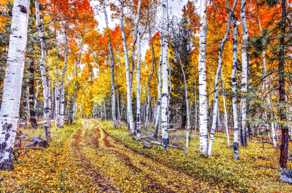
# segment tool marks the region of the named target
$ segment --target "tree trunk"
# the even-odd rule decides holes
[[[127,94],[127,120],[128,126],[132,134],[134,134],[135,130],[134,126],[134,122],[132,106],[132,91],[131,84],[130,67],[128,55],[128,50],[127,46],[126,35],[124,27],[124,13],[123,8],[124,10],[124,5],[121,1],[121,10],[120,21],[122,36],[123,45],[125,62],[126,68],[126,76]]]
[[[55,88],[54,87],[50,90],[51,92],[50,91],[51,101],[51,107],[50,105],[51,109],[50,119],[51,117],[51,119],[55,119],[55,97],[56,99],[55,94]]]
[[[248,33],[246,17],[246,0],[241,0],[241,12],[240,16],[241,16],[243,35],[242,38],[242,49],[241,53],[242,59],[242,66],[241,87],[241,95],[242,93],[241,102],[241,131],[240,133],[242,134],[241,139],[241,144],[244,146],[248,145],[247,144],[247,135],[248,131],[247,124],[247,100],[248,80],[248,37]]]
[[[224,36],[220,43],[219,51],[218,56],[218,63],[217,70],[215,78],[214,87],[214,94],[212,118],[212,125],[210,131],[210,136],[208,148],[208,156],[211,156],[212,152],[212,147],[214,140],[215,136],[215,132],[217,124],[218,114],[218,106],[219,88],[219,84],[221,76],[222,70],[222,63],[223,58],[222,57],[225,45],[226,40],[227,41],[230,29],[232,18],[237,2],[237,0],[235,0],[233,3],[232,9],[233,10],[229,11],[229,17],[227,22],[226,31]],[[227,11],[229,7],[229,5],[228,4],[227,7]]]
[[[31,59],[30,62],[28,72],[29,70],[29,80],[28,84],[29,88],[29,117],[30,123],[32,128],[36,129],[38,125],[37,124],[35,109],[34,107],[36,106],[34,105],[35,99],[35,67],[33,59]]]
[[[194,120],[195,118],[194,123],[194,131],[195,135],[198,128],[198,112],[197,97],[197,88],[196,83],[195,81],[194,88],[194,109],[195,107],[194,111],[195,109],[194,116]]]
[[[138,53],[137,55],[138,59],[137,63],[136,80],[137,87],[136,94],[136,126],[135,133],[139,138],[141,135],[141,34],[142,33],[138,32],[137,42],[138,46]]]
[[[199,120],[200,140],[200,150],[201,154],[207,156],[208,152],[208,103],[207,90],[206,69],[206,53],[207,25],[207,0],[201,0],[200,3],[200,30],[199,35],[200,39],[199,44],[199,63],[198,67],[199,75]]]
[[[114,123],[115,127],[117,124],[116,107],[116,102],[115,85],[115,61],[114,52],[112,44],[112,42],[109,30],[109,22],[106,7],[106,0],[104,0],[102,5],[104,14],[106,27],[108,31],[107,32],[108,40],[108,44],[110,59],[110,64],[111,82],[111,103],[112,119]]]
[[[189,147],[190,131],[191,127],[190,122],[190,109],[188,93],[188,87],[187,80],[183,64],[182,63],[181,59],[179,55],[176,56],[179,58],[179,61],[183,77],[184,87],[184,95],[186,111],[186,126],[185,131],[186,129],[185,140],[185,151],[187,154]]]
[[[57,123],[57,127],[60,128],[64,127],[65,121],[65,105],[66,101],[65,96],[65,77],[67,70],[69,49],[68,46],[67,28],[67,25],[65,22],[63,31],[65,48],[64,51],[64,65],[62,70],[60,86],[60,90],[59,94],[60,96],[59,100],[60,104],[59,115],[59,122]]]
[[[55,92],[54,91],[55,100],[54,98],[55,115],[54,113],[55,121],[55,125],[57,128],[60,121],[59,118],[60,120],[60,115],[59,117],[60,111],[60,89],[58,77],[57,73],[58,74],[56,71],[56,75],[57,75],[55,81],[54,90]],[[57,71],[59,70],[55,70]]]
[[[266,96],[265,99],[268,105],[269,110],[270,108],[270,113],[269,113],[272,120],[273,121],[269,124],[268,124],[271,128],[271,134],[272,142],[274,147],[277,147],[277,141],[276,130],[274,126],[275,125],[274,116],[273,111],[272,113],[273,107],[271,97],[271,95],[269,91],[267,98]],[[264,91],[268,90],[268,85],[272,82],[268,79],[267,81],[266,79],[267,74],[266,61],[266,53],[264,49],[262,54],[263,62],[263,75],[264,79],[263,88]]]
[[[168,64],[168,13],[168,0],[162,0],[161,5],[162,11],[162,15],[161,40],[161,44],[162,54],[161,56],[162,60],[161,69],[161,73],[162,77],[161,78],[162,84],[161,103],[161,130],[163,147],[166,149],[168,147],[169,141],[168,130],[169,124],[168,120],[169,116],[169,89]]]
[[[152,99],[151,94],[151,83],[152,81],[155,68],[155,53],[153,44],[151,40],[151,30],[150,21],[148,24],[148,30],[149,40],[151,52],[151,65],[152,63],[151,71],[149,75],[147,87],[147,102],[146,111],[145,126],[147,129],[148,124],[150,121],[151,100]]]
[[[232,104],[233,118],[234,136],[233,143],[234,159],[237,160],[239,159],[239,130],[238,113],[237,102],[238,104],[237,97],[237,83],[236,76],[237,66],[237,62],[238,42],[238,26],[236,18],[233,18],[234,25],[233,32],[233,61],[231,78],[232,88]]]
[[[160,59],[160,63],[158,67],[157,77],[158,77],[157,94],[157,100],[155,116],[155,125],[154,138],[157,138],[158,136],[161,120],[161,92],[162,86],[161,69],[162,61],[162,57]],[[161,54],[162,56],[162,51],[161,50]]]
[[[268,90],[269,85],[271,82],[269,77],[267,77],[267,73],[266,54],[266,49],[265,47],[267,43],[266,44],[266,39],[263,39],[262,42],[263,49],[262,54],[262,62],[263,72],[262,76],[264,81],[263,82],[263,91],[264,93],[267,89]],[[274,125],[274,120],[272,120],[273,121],[269,124],[268,124],[271,128],[271,134],[272,142],[274,147],[277,147],[277,140],[276,133]],[[264,97],[264,101],[265,99],[267,103],[271,113],[269,113],[272,118],[273,119],[274,115],[272,112],[273,107],[272,106],[271,96],[270,92],[269,92],[267,97]],[[259,15],[258,2],[256,2],[257,20],[260,32],[263,34],[263,31],[260,18]]]
[[[0,145],[0,170],[9,170],[13,168],[13,150],[19,118],[19,111],[23,78],[24,67],[25,59],[25,53],[27,41],[27,33],[29,12],[29,8],[30,0],[15,0],[14,3],[12,12],[11,31],[8,52],[7,67],[4,82],[2,102],[0,116]]]
[[[133,0],[131,0],[132,8],[132,14],[135,18],[134,25],[133,38],[134,40],[132,46],[132,64],[132,69],[130,73],[130,85],[132,91],[133,79],[133,75],[135,67],[135,63],[136,59],[135,60],[136,46],[138,38],[138,30],[140,21],[141,11],[141,0],[138,0],[137,14],[135,14],[133,10],[134,10],[134,4]],[[131,94],[132,96],[132,93]]]
[[[36,80],[35,84],[36,83],[35,97],[34,100],[34,107],[36,115],[36,119],[39,119],[40,115],[39,110],[39,101],[38,99],[40,95],[40,87],[39,80]]]
[[[279,162],[281,168],[287,168],[288,153],[288,149],[289,135],[288,127],[286,124],[287,118],[286,113],[285,102],[286,104],[285,79],[285,43],[286,23],[286,19],[287,15],[286,10],[286,0],[282,0],[281,2],[282,12],[282,17],[280,27],[281,32],[280,33],[280,37],[279,62],[278,68],[279,80],[279,109],[280,121],[281,135],[280,156]]]
[[[45,121],[44,126],[44,130],[47,142],[48,141],[50,141],[51,136],[50,132],[51,122],[51,106],[52,102],[51,100],[50,83],[47,72],[46,67],[46,47],[45,43],[44,24],[43,19],[40,15],[40,6],[38,0],[35,0],[35,6],[36,26],[37,26],[38,36],[40,44],[41,54],[39,66],[41,76],[43,91],[44,103],[43,112]]]
[[[104,101],[103,104],[104,118],[104,120],[107,120],[107,114],[106,105],[106,101]]]
[[[20,110],[20,116],[24,116],[23,117],[25,121],[25,127],[28,127],[28,125],[30,117],[30,113],[29,96],[29,89],[28,82],[26,81],[24,81],[24,85],[25,85],[27,86],[23,86],[22,91],[23,89],[22,94],[22,108]],[[23,114],[22,112],[23,110]]]
[[[117,106],[117,121],[120,122],[121,120],[121,112],[120,97],[119,90],[117,87],[116,92]]]

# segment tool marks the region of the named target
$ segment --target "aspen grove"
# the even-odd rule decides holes
[[[186,192],[292,192],[292,110],[291,13],[292,3],[286,0],[78,0],[0,0],[0,192]]]

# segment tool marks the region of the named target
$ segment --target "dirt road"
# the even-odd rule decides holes
[[[80,129],[73,135],[72,142],[72,147],[76,155],[80,159],[80,164],[84,169],[100,187],[102,192],[155,192],[159,193],[192,192],[200,192],[211,191],[204,188],[209,186],[203,182],[196,180],[189,176],[181,172],[174,170],[151,159],[135,152],[116,141],[112,138],[102,129],[94,124],[90,124],[85,127]]]

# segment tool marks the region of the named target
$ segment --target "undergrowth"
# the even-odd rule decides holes
[[[81,123],[79,121],[77,124],[66,126],[63,128],[52,128],[52,140],[49,147],[46,149],[26,149],[24,148],[19,150],[20,155],[14,163],[14,170],[10,171],[0,171],[0,192],[76,192],[80,191],[87,192],[93,192],[97,191],[95,184],[92,182],[90,177],[84,174],[83,170],[79,167],[78,162],[70,148],[71,139],[70,137],[77,129],[81,127]],[[25,129],[22,131],[30,137],[35,136],[42,136],[43,130],[41,129],[36,130]]]
[[[249,143],[248,147],[240,149],[240,160],[232,160],[232,149],[226,146],[225,137],[221,134],[217,134],[213,150],[213,156],[210,158],[206,158],[200,155],[198,150],[199,142],[197,137],[193,136],[190,145],[190,149],[187,155],[181,150],[171,148],[166,151],[164,151],[161,147],[157,146],[147,149],[143,148],[143,144],[135,140],[129,135],[128,130],[124,127],[118,128],[114,128],[111,122],[102,122],[100,125],[113,137],[130,148],[139,153],[150,157],[168,166],[182,171],[195,178],[203,179],[211,184],[216,185],[221,184],[227,191],[246,192],[292,192],[292,186],[279,181],[279,172],[277,163],[278,153],[270,144],[263,144],[258,141],[253,141]],[[289,167],[291,167],[292,163],[289,163]]]

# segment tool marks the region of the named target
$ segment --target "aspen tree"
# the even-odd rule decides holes
[[[11,31],[8,51],[7,66],[4,81],[3,93],[0,116],[0,169],[5,170],[9,170],[13,168],[13,151],[17,128],[18,128],[19,115],[20,103],[22,88],[24,67],[25,59],[25,54],[27,42],[27,36],[30,0],[15,0],[12,11]]]

